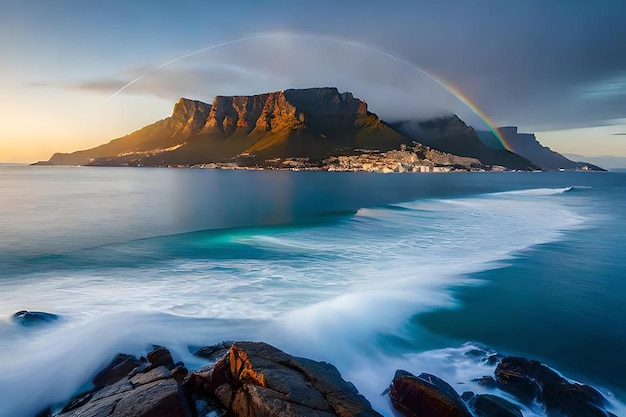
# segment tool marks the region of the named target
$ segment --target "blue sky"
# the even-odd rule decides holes
[[[231,1],[227,2],[177,1],[0,0],[0,161],[30,161],[47,158],[55,151],[69,151],[94,146],[169,115],[175,100],[182,96],[209,101],[217,94],[250,94],[283,88],[334,85],[368,101],[371,110],[387,119],[428,117],[443,111],[454,111],[480,129],[480,120],[444,89],[411,66],[417,66],[459,90],[499,125],[518,125],[523,131],[535,131],[543,142],[557,150],[587,155],[626,154],[626,121],[626,3],[620,0],[582,1],[506,1],[502,0],[448,1]],[[223,42],[261,33],[278,34],[194,55],[145,76],[111,100],[106,100],[125,84],[172,59]],[[326,38],[363,44],[364,48],[338,43]],[[401,59],[404,63],[373,51],[371,47]]]

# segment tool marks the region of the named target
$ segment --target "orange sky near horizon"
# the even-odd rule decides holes
[[[37,115],[36,123],[32,120],[30,112],[25,114],[14,108],[0,112],[13,122],[0,128],[0,163],[31,163],[48,159],[56,152],[71,152],[94,147],[123,136],[170,115],[172,106],[165,102],[144,98],[118,98],[115,103],[103,105],[101,98],[83,99],[80,111],[70,115],[61,107]],[[609,155],[626,157],[626,135],[619,135],[626,131],[626,123],[614,125],[554,131],[534,132],[541,143],[560,153],[570,153],[591,156]],[[143,108],[140,113],[136,108]]]

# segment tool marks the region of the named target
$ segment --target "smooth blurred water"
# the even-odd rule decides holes
[[[465,389],[482,390],[470,380],[493,371],[463,354],[476,343],[540,359],[570,376],[624,396],[625,362],[619,355],[626,349],[626,286],[623,276],[626,264],[621,253],[626,239],[623,205],[626,201],[626,173],[526,173],[391,174],[108,168],[10,167],[0,166],[0,415],[31,415],[44,405],[65,401],[109,358],[119,351],[144,354],[152,342],[170,347],[177,357],[194,367],[204,364],[189,354],[189,348],[229,339],[265,340],[293,354],[332,362],[384,413],[390,413],[386,398],[380,396],[399,366],[414,372],[430,371]],[[23,329],[10,321],[11,314],[24,308],[61,314],[61,323],[36,329]],[[527,415],[541,415],[541,410],[526,410]]]

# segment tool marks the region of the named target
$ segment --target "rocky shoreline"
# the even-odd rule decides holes
[[[239,417],[274,416],[331,417],[374,417],[380,415],[350,382],[345,381],[332,364],[292,356],[266,343],[265,342],[224,342],[197,350],[194,355],[210,360],[212,364],[190,373],[182,362],[176,362],[167,348],[157,346],[144,357],[138,358],[131,355],[119,354],[92,378],[92,388],[77,395],[60,409],[47,408],[36,417],[208,417],[231,416]],[[497,365],[493,376],[487,375],[473,381],[490,393],[478,394],[468,390],[459,395],[451,385],[434,375],[423,373],[417,376],[399,369],[384,394],[398,414],[409,417],[522,417],[524,406],[552,417],[618,417],[609,410],[611,406],[606,397],[593,387],[570,381],[540,362],[518,357],[503,357],[492,352],[475,349],[466,353],[487,364]]]

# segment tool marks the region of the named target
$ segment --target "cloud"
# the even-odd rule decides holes
[[[626,132],[622,133],[621,132],[619,133],[614,133],[611,135],[618,136],[626,136]]]
[[[423,73],[417,64],[404,62],[402,56],[394,57],[391,51],[376,52],[379,47],[375,43],[359,42],[366,46],[342,42],[340,38],[324,35],[318,38],[286,35],[271,38],[255,39],[195,55],[155,71],[158,66],[137,66],[124,70],[120,75],[69,82],[46,82],[32,83],[31,87],[51,87],[74,91],[91,92],[111,97],[119,93],[126,95],[150,95],[172,101],[182,96],[209,101],[216,95],[252,94],[289,88],[301,88],[323,86],[336,86],[342,91],[349,91],[368,102],[371,110],[388,120],[423,119],[453,112],[460,115],[469,122],[479,121],[472,111],[448,91]]]
[[[211,86],[217,85],[222,86],[240,86],[244,88],[254,72],[247,69],[224,65],[210,65],[201,67],[180,67],[168,68],[143,77],[129,88],[125,89],[121,94],[134,95],[150,95],[172,101],[184,96],[207,99],[206,91],[211,90]],[[28,84],[33,88],[54,88],[72,91],[90,92],[110,96],[135,79],[149,73],[153,69],[148,67],[134,67],[126,70],[124,78],[110,78],[106,77],[70,82],[61,81],[35,82]]]
[[[92,92],[114,98],[118,92],[122,95],[150,95],[173,102],[182,97],[211,101],[215,95],[246,95],[286,89],[331,86],[350,92],[369,103],[370,110],[389,120],[423,119],[453,112],[461,115],[469,121],[474,117],[473,112],[449,91],[415,67],[369,49],[322,38],[279,36],[270,38],[254,39],[233,46],[196,55],[156,70],[147,66],[128,68],[121,77],[107,77],[76,82],[32,83],[31,87],[52,87],[75,91]]]
[[[582,87],[580,93],[583,98],[593,99],[595,100],[600,99],[604,99],[622,96],[626,96],[626,74],[621,74],[590,83]]]
[[[180,45],[181,54],[208,46],[213,42],[236,39],[260,31],[276,28],[357,41],[411,62],[453,85],[500,125],[513,124],[528,130],[548,130],[603,125],[626,114],[626,54],[620,53],[626,41],[626,17],[623,0],[605,0],[601,2],[547,2],[543,0],[527,0],[520,2],[448,0],[444,2],[364,1],[354,8],[354,2],[320,1],[308,3],[281,1],[279,8],[245,3],[249,14],[241,14],[235,1],[213,18],[200,13],[184,14],[182,8],[155,7],[170,26],[159,26],[157,33],[146,23],[145,42],[151,44]],[[242,44],[199,55],[145,77],[121,94],[144,94],[172,100],[181,95],[210,100],[214,94],[249,94],[275,89],[326,84],[352,91],[369,102],[372,109],[382,115],[395,114],[406,115],[445,109],[456,112],[468,111],[449,95],[421,79],[417,72],[373,53],[336,45],[284,39]],[[113,76],[85,80],[61,87],[112,95],[120,87],[155,67],[141,66]],[[144,9],[124,3],[122,8],[142,14]],[[180,28],[183,23],[186,30],[171,31],[166,28]],[[116,21],[125,19],[124,15],[114,14]],[[224,68],[221,63],[241,68]],[[130,27],[137,33],[135,21]],[[120,23],[120,37],[124,30]]]
[[[531,130],[543,127],[566,128],[602,124],[626,112],[626,95],[622,94],[622,80],[616,78],[626,70],[626,54],[620,53],[626,40],[626,16],[623,12],[623,2],[609,0],[596,5],[588,2],[548,2],[533,0],[518,3],[489,1],[481,2],[481,6],[474,3],[451,0],[424,9],[414,27],[393,35],[377,33],[371,35],[372,41],[428,69],[435,74],[450,81],[481,107],[485,112],[499,123],[525,125]],[[605,94],[592,101],[574,93],[593,86],[598,93],[602,90]],[[428,19],[445,15],[444,19]]]
[[[46,82],[33,82],[28,84],[29,87],[34,88],[53,88],[69,90],[84,91],[100,93],[105,94],[114,92],[126,83],[123,79],[108,79],[97,79],[74,82],[51,82],[53,81]]]

